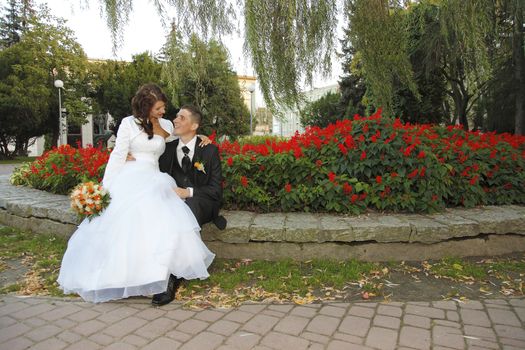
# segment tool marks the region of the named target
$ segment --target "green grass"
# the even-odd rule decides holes
[[[472,262],[466,261],[460,258],[454,257],[456,258],[448,257],[450,258],[445,258],[431,266],[430,270],[433,274],[437,275],[451,278],[456,280],[473,279],[477,280],[487,278],[487,271],[486,267]]]
[[[53,235],[37,234],[8,227],[4,227],[0,229],[0,255],[3,260],[12,259],[21,259],[31,266],[31,270],[36,273],[37,277],[42,284],[40,290],[35,290],[34,293],[42,293],[57,296],[63,295],[58,288],[56,281],[57,276],[60,266],[60,262],[67,245],[67,239]],[[16,292],[27,286],[24,280],[3,288],[0,293]]]
[[[30,162],[34,161],[37,157],[15,157],[14,159],[0,160],[0,164],[17,164],[26,162]]]

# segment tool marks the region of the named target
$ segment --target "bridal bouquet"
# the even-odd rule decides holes
[[[76,186],[73,190],[70,196],[71,202],[71,208],[82,218],[87,218],[90,220],[94,217],[99,215],[109,204],[110,200],[110,196],[106,189],[103,188],[101,184],[91,181],[84,182]]]

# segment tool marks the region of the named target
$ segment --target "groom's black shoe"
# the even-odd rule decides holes
[[[152,304],[156,306],[160,306],[165,305],[169,303],[174,300],[177,289],[179,288],[183,280],[182,278],[177,278],[173,275],[170,276],[168,283],[167,291],[163,293],[155,294],[152,299]]]
[[[222,216],[217,216],[213,221],[213,222],[219,230],[223,230],[226,228],[227,222],[225,218],[221,215]]]

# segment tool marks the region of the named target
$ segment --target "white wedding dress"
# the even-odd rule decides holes
[[[78,293],[85,301],[100,302],[140,295],[150,295],[166,291],[169,274],[188,279],[204,279],[209,276],[207,269],[215,257],[202,242],[198,223],[190,209],[173,190],[176,186],[175,179],[159,170],[158,160],[165,148],[165,139],[157,134],[151,139],[136,125],[134,117],[128,117],[123,120],[118,132],[115,147],[111,154],[104,176],[103,184],[110,192],[111,202],[101,215],[90,220],[84,220],[70,239],[61,266],[58,282],[64,293]],[[162,128],[171,134],[174,128],[170,121],[160,119]],[[137,160],[125,162],[128,151]]]

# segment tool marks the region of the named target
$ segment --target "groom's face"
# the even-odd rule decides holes
[[[174,128],[175,134],[180,136],[189,134],[196,133],[199,125],[195,122],[191,112],[185,109],[181,109],[177,114],[176,118],[174,120]]]

